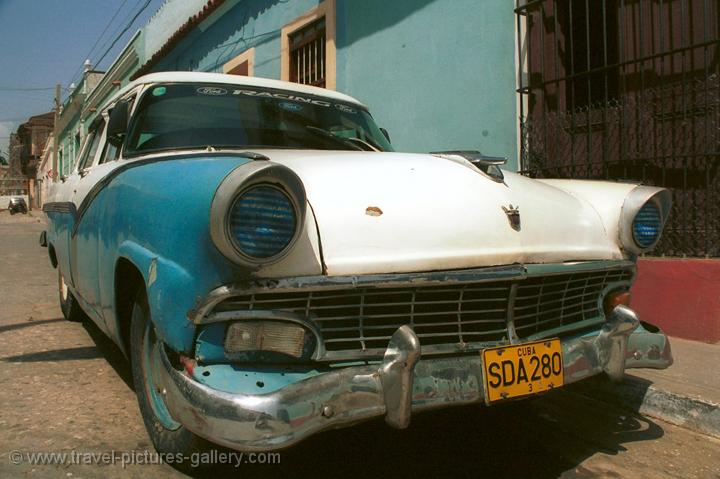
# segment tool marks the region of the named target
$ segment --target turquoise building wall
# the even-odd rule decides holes
[[[176,70],[188,71],[222,72],[223,64],[250,48],[255,47],[254,76],[280,79],[280,31],[283,26],[318,5],[318,0],[246,0],[238,2],[233,8],[225,12],[208,27],[198,26],[184,38],[174,49],[152,68],[152,72]]]
[[[509,169],[517,169],[517,131],[515,87],[515,40],[513,2],[508,0],[344,0],[337,3],[338,32],[337,37],[337,88],[354,96],[367,104],[379,124],[389,130],[394,145],[398,150],[420,152],[454,149],[476,149],[490,155],[509,157]]]
[[[389,130],[395,148],[401,151],[422,152],[452,149],[476,149],[490,155],[509,157],[508,169],[517,169],[517,131],[515,85],[515,41],[513,1],[503,0],[336,0],[336,65],[337,89],[353,96],[367,104],[379,124]],[[221,72],[223,64],[249,48],[255,47],[254,76],[280,78],[280,28],[319,4],[318,0],[241,0],[192,30],[159,62],[153,66],[152,71],[185,70]]]

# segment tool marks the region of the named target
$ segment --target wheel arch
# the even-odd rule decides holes
[[[120,257],[115,264],[114,281],[115,315],[117,323],[117,330],[123,351],[128,358],[130,358],[130,332],[132,312],[134,300],[140,288],[145,288],[145,283],[144,278],[139,268],[130,260],[124,257]]]
[[[54,245],[51,242],[48,246],[48,254],[51,264],[54,269],[57,269],[58,265],[57,257]]]

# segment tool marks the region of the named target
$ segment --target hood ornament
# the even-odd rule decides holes
[[[519,209],[519,205],[515,208],[511,203],[508,207],[502,206],[503,210],[507,216],[511,226],[515,231],[520,231],[521,227],[520,214]]]

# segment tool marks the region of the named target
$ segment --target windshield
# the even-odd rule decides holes
[[[213,147],[218,148],[279,148],[345,150],[371,150],[392,151],[392,147],[366,110],[354,104],[321,97],[286,91],[235,85],[213,84],[166,84],[153,86],[145,92],[135,113],[125,147],[125,154],[129,156],[158,150]]]

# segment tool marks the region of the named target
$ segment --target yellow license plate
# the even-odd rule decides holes
[[[562,349],[560,339],[550,339],[530,343],[486,349],[482,351],[485,381],[486,398],[488,403],[540,393],[563,385],[563,370]]]

